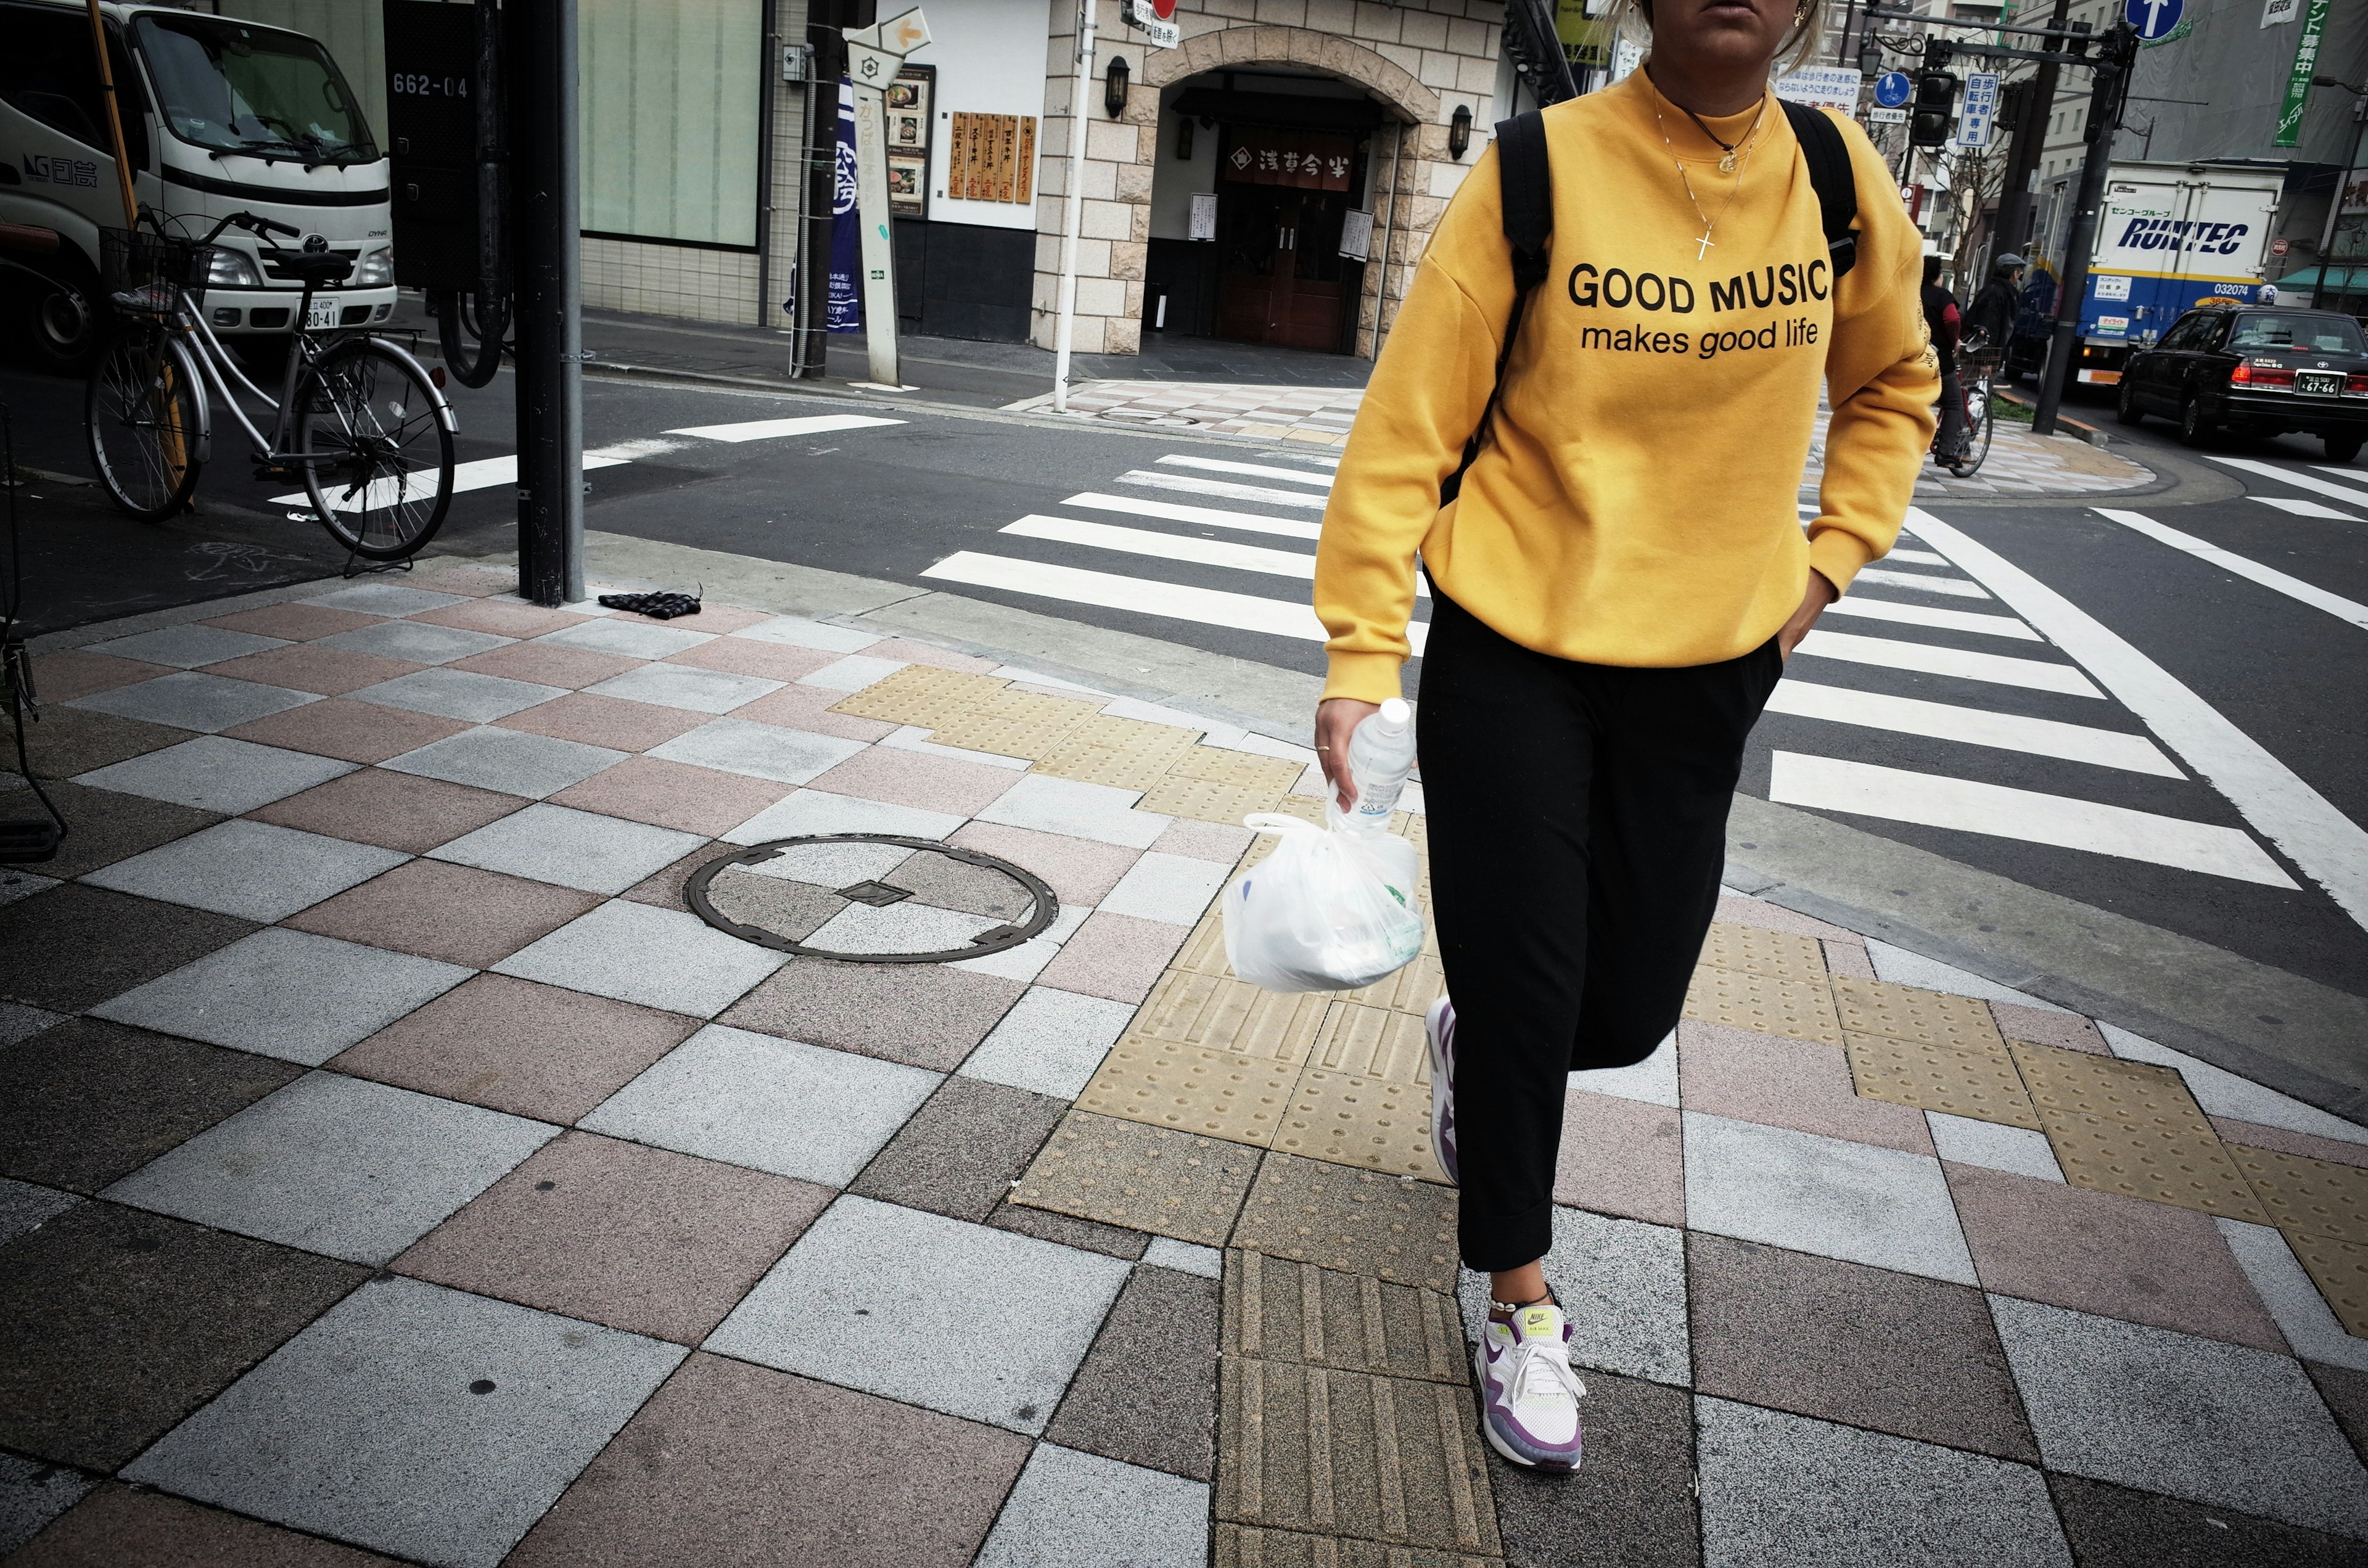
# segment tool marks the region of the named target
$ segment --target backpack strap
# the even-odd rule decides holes
[[[1855,266],[1857,237],[1851,226],[1858,213],[1858,197],[1849,153],[1840,131],[1824,113],[1813,107],[1785,99],[1779,99],[1802,150],[1819,202],[1823,232],[1827,239],[1833,275],[1837,281]]]
[[[1497,358],[1491,392],[1455,472],[1441,484],[1441,506],[1458,496],[1462,479],[1486,443],[1502,391],[1507,366],[1521,324],[1529,297],[1547,275],[1553,222],[1552,182],[1548,148],[1541,112],[1534,109],[1495,125],[1501,191],[1502,225],[1510,251],[1515,294]]]

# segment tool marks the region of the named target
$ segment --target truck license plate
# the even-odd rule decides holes
[[[314,331],[331,328],[336,326],[341,308],[341,301],[334,298],[324,299],[317,298],[310,304],[305,324],[306,329]]]
[[[2339,372],[2297,371],[2296,385],[2299,392],[2326,395],[2339,395],[2344,391],[2345,376]]]

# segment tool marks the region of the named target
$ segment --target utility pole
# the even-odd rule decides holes
[[[580,243],[575,0],[513,0],[505,9],[508,24],[508,74],[514,235],[520,597],[548,608],[584,598],[581,416]]]
[[[1069,373],[1072,353],[1082,207],[1082,181],[1088,121],[1087,103],[1095,51],[1095,0],[1081,0],[1078,9],[1076,74],[1070,108],[1070,142],[1057,301],[1054,409],[1066,413]]]
[[[2072,225],[2066,248],[2052,342],[2033,421],[2035,435],[2055,435],[2063,393],[2077,349],[2089,267],[2123,99],[2136,51],[2136,33],[2123,19],[2106,33],[2092,70],[2092,90],[2084,133],[2086,151]]]
[[[2015,130],[2001,196],[1997,254],[2026,254],[2036,201],[2031,187],[2045,142],[2047,125],[2057,89],[2060,67],[2053,57],[2040,63]],[[2055,0],[2048,28],[2060,31],[2066,28],[2069,0]],[[2052,56],[2060,51],[2059,42],[2050,38],[2042,47]]]

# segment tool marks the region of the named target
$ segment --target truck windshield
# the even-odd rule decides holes
[[[2362,338],[2358,324],[2351,317],[2322,314],[2248,315],[2239,318],[2228,347],[2233,350],[2283,349],[2357,354],[2362,352]]]
[[[137,35],[167,122],[181,140],[212,150],[335,165],[374,162],[380,157],[355,100],[329,55],[313,39],[211,17],[148,14],[137,17]]]

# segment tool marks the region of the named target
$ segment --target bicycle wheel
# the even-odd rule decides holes
[[[182,511],[196,485],[207,453],[207,417],[201,383],[184,347],[157,324],[129,322],[116,331],[86,385],[85,426],[96,475],[119,508],[139,520],[157,522]]]
[[[324,354],[301,379],[296,392],[295,451],[319,519],[334,539],[356,554],[372,560],[398,560],[416,552],[432,538],[445,517],[453,489],[454,447],[450,412],[418,367],[376,342],[351,340]]]
[[[1971,477],[1982,467],[1990,449],[1995,425],[1994,395],[1990,378],[1987,375],[1975,378],[1965,389],[1966,416],[1967,422],[1964,455],[1952,468],[1953,474],[1960,478]]]

